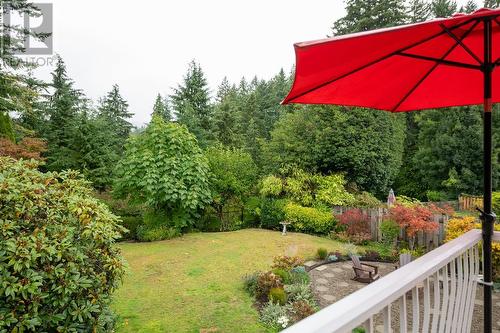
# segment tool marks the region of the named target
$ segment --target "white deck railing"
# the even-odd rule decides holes
[[[350,332],[357,327],[364,327],[367,333],[375,332],[374,326],[383,327],[382,332],[398,331],[403,332],[470,332],[480,266],[478,243],[481,241],[481,230],[472,230],[456,239],[445,244],[318,312],[283,331],[287,333],[300,333],[319,332],[338,333]],[[495,231],[494,241],[500,242],[500,233]]]

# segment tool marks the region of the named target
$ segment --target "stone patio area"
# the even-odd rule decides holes
[[[308,273],[311,277],[312,289],[317,300],[321,308],[325,307],[337,301],[361,288],[367,286],[367,284],[353,281],[354,273],[352,267],[352,263],[348,261],[323,265],[313,269]],[[482,324],[482,308],[483,304],[482,297],[482,289],[479,285],[475,302],[474,315],[471,332],[482,332],[481,326]],[[493,293],[493,333],[500,333],[500,293]],[[370,262],[366,262],[379,266],[379,275],[383,276],[395,270],[395,265],[390,263]],[[399,322],[399,315],[394,304],[392,311],[392,315],[396,324]],[[380,318],[376,318],[376,331],[382,331]],[[312,261],[304,263],[307,268],[313,266],[317,262]],[[399,332],[399,327],[393,327],[395,332]]]

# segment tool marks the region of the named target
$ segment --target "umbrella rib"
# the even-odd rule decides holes
[[[467,68],[472,69],[481,69],[481,65],[476,65],[459,62],[438,58],[431,57],[403,52],[396,54],[399,55],[417,59],[426,60],[442,64],[451,66]],[[456,43],[455,46],[457,45]]]
[[[327,81],[317,86],[300,93],[293,97],[288,99],[286,103],[292,103],[296,99],[316,90],[335,82],[341,79],[382,61],[390,57],[414,47],[427,42],[446,33],[444,31],[440,31],[440,32],[407,46],[392,52],[384,56],[352,70],[351,71],[333,79]],[[448,29],[452,30],[463,26],[468,24],[473,21],[479,22],[479,19],[469,19]]]
[[[477,64],[482,64],[482,62],[476,54],[468,47],[463,43],[461,39],[460,39],[447,28],[444,24],[440,24],[441,28],[453,39],[470,55],[479,63]],[[476,21],[476,23],[474,26],[476,25],[478,21]]]
[[[407,92],[395,106],[390,112],[395,112],[408,97],[419,87],[422,83],[445,59],[459,44],[459,42],[466,38],[474,28],[479,24],[479,19],[462,35],[460,39],[456,40],[455,44],[452,45],[449,50],[446,51],[440,59],[440,61],[436,61],[435,63],[419,81]]]

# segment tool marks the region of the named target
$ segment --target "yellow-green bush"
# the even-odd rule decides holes
[[[327,234],[335,227],[335,220],[333,214],[327,208],[323,209],[312,207],[304,207],[291,202],[284,207],[284,211],[286,219],[291,225],[294,230],[302,232],[309,232],[321,234]]]
[[[461,218],[454,218],[448,221],[446,228],[446,237],[445,242],[452,240],[473,229],[481,229],[481,225],[475,217],[468,216]],[[492,245],[492,258],[493,274],[495,280],[500,279],[500,244],[494,242]],[[494,229],[496,231],[500,231],[500,224],[495,224]]]

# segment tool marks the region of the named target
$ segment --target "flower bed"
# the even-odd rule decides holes
[[[259,311],[261,322],[272,331],[279,331],[316,312],[319,308],[314,298],[311,288],[309,275],[307,273],[301,258],[294,256],[279,256],[274,258],[271,270],[264,272],[255,272],[244,277],[244,286],[246,291],[255,298],[255,304]]]

